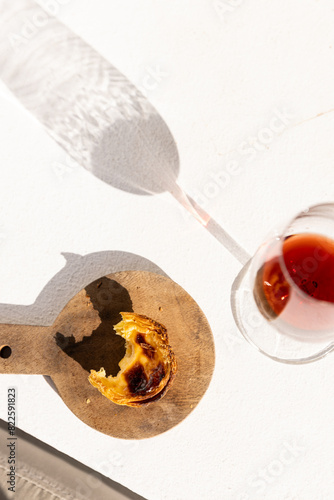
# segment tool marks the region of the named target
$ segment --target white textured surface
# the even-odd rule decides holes
[[[41,376],[1,376],[0,417],[6,419],[6,387],[14,385],[18,388],[18,425],[27,432],[152,500],[186,500],[196,498],[219,500],[297,500],[332,499],[334,495],[333,463],[334,455],[333,355],[307,366],[280,366],[257,353],[239,337],[230,310],[230,287],[240,268],[239,262],[201,226],[184,214],[184,209],[167,193],[147,197],[124,192],[99,180],[81,167],[67,168],[61,176],[54,164],[68,162],[66,154],[46,133],[38,122],[0,85],[0,250],[1,304],[32,305],[45,285],[66,265],[62,251],[87,257],[68,257],[68,272],[63,272],[42,303],[26,309],[0,305],[0,320],[5,321],[56,314],[56,305],[86,283],[87,272],[98,275],[126,267],[153,268],[148,261],[128,259],[111,251],[135,253],[154,263],[189,292],[204,311],[212,327],[216,345],[216,367],[210,387],[197,408],[178,427],[149,440],[130,442],[110,438],[85,426],[67,408]],[[329,0],[214,1],[206,0],[135,1],[71,0],[57,10],[58,17],[142,89],[172,132],[180,155],[179,184],[200,203],[251,254],[270,228],[309,204],[333,199],[334,181],[334,121],[333,6]],[[158,80],[147,80],[148,74],[159,67],[163,74]],[[219,174],[226,184],[212,184],[212,176]],[[279,124],[273,117],[283,113],[285,117]]]

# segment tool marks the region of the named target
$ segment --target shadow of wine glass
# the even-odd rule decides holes
[[[66,151],[76,161],[105,182],[117,188],[136,194],[153,194],[168,190],[178,177],[179,169],[179,157],[175,142],[165,122],[148,100],[123,74],[83,40],[54,17],[48,16],[48,22],[26,43],[13,48],[10,43],[12,33],[19,32],[25,19],[45,15],[45,11],[31,0],[19,0],[15,3],[4,0],[4,9],[0,17],[7,20],[0,37],[0,77],[22,104],[45,126],[47,131]]]
[[[117,120],[103,131],[100,141],[92,151],[90,167],[91,172],[97,177],[116,188],[138,195],[152,195],[167,191],[172,192],[175,187],[179,170],[179,162],[178,153],[174,139],[166,124],[157,113],[151,113],[148,118],[141,116],[134,117],[129,121]]]
[[[179,157],[176,143],[166,123],[144,95],[119,71],[96,51],[57,19],[49,15],[31,0],[3,1],[4,7],[0,16],[2,27],[0,39],[0,77],[15,96],[45,127],[48,132],[73,159],[103,181],[116,188],[138,195],[152,195],[169,191],[180,205],[199,221],[204,227],[243,264],[249,257],[233,238],[178,185],[177,180],[180,168]],[[20,33],[27,19],[43,18],[47,14],[47,23],[37,28],[30,39],[13,43],[13,33]]]

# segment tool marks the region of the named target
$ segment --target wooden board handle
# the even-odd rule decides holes
[[[52,356],[50,340],[50,327],[0,324],[0,373],[9,374],[9,373],[18,374],[38,374],[49,375],[50,363],[50,356]]]

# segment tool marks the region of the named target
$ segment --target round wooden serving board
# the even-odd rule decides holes
[[[206,391],[213,373],[215,358],[214,342],[210,327],[202,311],[193,299],[178,285],[168,278],[154,273],[139,271],[127,271],[109,275],[95,281],[75,295],[61,312],[51,327],[0,324],[0,347],[9,346],[13,353],[6,359],[0,358],[0,373],[50,375],[62,399],[74,414],[84,422],[99,431],[114,437],[126,439],[139,439],[151,437],[166,431],[182,421],[196,406]],[[162,399],[142,408],[132,408],[115,404],[103,396],[88,381],[90,369],[98,370],[103,366],[108,374],[116,375],[119,361],[124,355],[124,340],[115,334],[113,327],[121,318],[119,313],[124,311],[133,311],[147,316],[166,326],[170,343],[178,362],[178,370],[172,387]]]

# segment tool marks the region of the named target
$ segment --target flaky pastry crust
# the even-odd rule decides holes
[[[91,370],[89,377],[90,383],[95,387],[106,397],[117,404],[135,407],[144,406],[162,398],[170,387],[176,374],[177,366],[175,356],[168,342],[167,330],[164,326],[146,316],[134,313],[121,312],[122,320],[114,326],[115,332],[126,340],[126,354],[119,363],[120,370],[115,377],[107,376],[103,367],[98,372]]]

